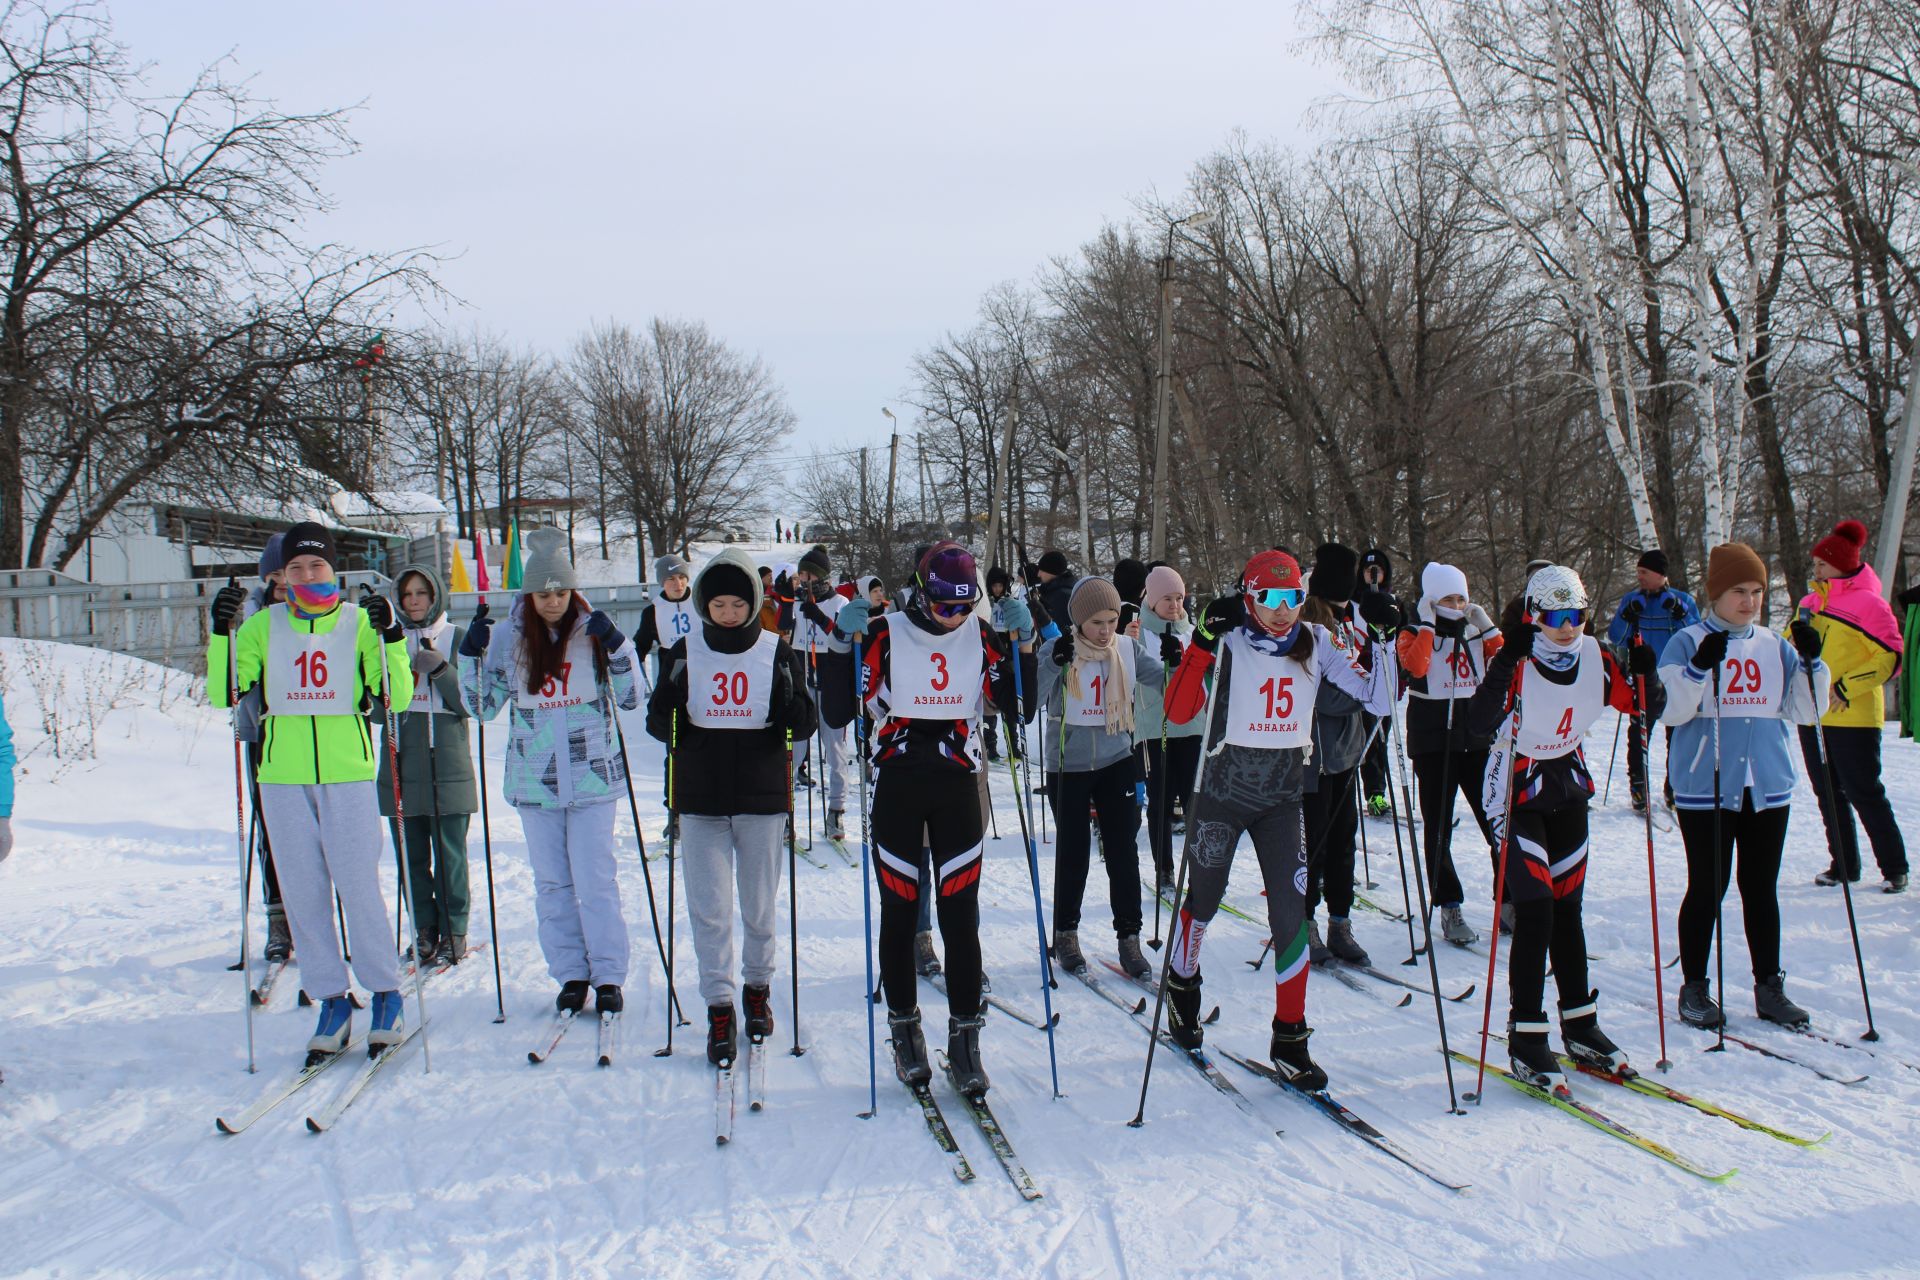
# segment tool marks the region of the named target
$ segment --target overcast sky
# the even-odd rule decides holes
[[[899,406],[913,353],[973,320],[980,295],[1000,281],[1028,279],[1052,255],[1072,251],[1148,192],[1178,193],[1191,166],[1239,128],[1255,138],[1299,140],[1306,110],[1335,87],[1330,75],[1299,53],[1286,3],[751,3],[289,3],[282,0],[113,0],[115,30],[137,60],[153,61],[155,88],[179,88],[199,65],[226,53],[286,110],[364,104],[351,123],[361,149],[325,174],[339,209],[311,234],[370,249],[435,244],[454,255],[441,277],[467,305],[454,319],[557,354],[594,319],[697,318],[771,366],[800,420],[792,450],[885,442],[884,403]]]

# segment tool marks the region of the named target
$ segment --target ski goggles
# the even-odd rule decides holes
[[[1545,629],[1553,629],[1569,626],[1578,626],[1584,623],[1586,615],[1585,609],[1557,609],[1543,611],[1539,616],[1539,624]]]
[[[1252,600],[1265,608],[1272,609],[1286,608],[1297,609],[1304,603],[1306,592],[1300,588],[1282,588],[1274,587],[1257,589],[1247,593]]]
[[[943,619],[949,619],[968,614],[973,608],[973,602],[965,600],[947,602],[943,601],[929,601],[928,606],[931,613],[936,617]]]

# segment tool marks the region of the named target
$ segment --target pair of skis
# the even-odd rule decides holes
[[[580,1017],[579,1012],[569,1009],[555,1011],[535,1048],[527,1052],[529,1064],[538,1065],[550,1059],[562,1041]],[[601,1067],[611,1067],[617,1054],[621,1014],[617,1011],[602,1011],[596,1015],[598,1038],[596,1053],[597,1064]]]
[[[733,1061],[717,1067],[715,1078],[715,1146],[725,1146],[731,1144],[737,1101],[737,1091]],[[764,1037],[749,1036],[745,1056],[749,1111],[757,1114],[765,1109],[766,1046]]]
[[[1043,1194],[1025,1168],[985,1097],[961,1093],[953,1080],[950,1065],[942,1054],[941,1064],[967,1112],[1010,1181],[1025,1201],[1041,1199]],[[975,1180],[976,1174],[959,1145],[929,1084],[909,1085],[905,1086],[919,1108],[930,1136],[948,1159],[950,1168],[957,1181],[965,1184]]]
[[[363,1054],[367,1047],[365,1036],[354,1039],[341,1052],[324,1056],[277,1082],[257,1097],[244,1111],[233,1117],[216,1116],[216,1131],[230,1136],[242,1133],[286,1102],[309,1087],[341,1063],[357,1060],[361,1063],[349,1081],[321,1108],[307,1116],[306,1125],[310,1132],[319,1133],[331,1129],[348,1108],[417,1037],[421,1027],[415,1026],[406,1030],[398,1043]]]

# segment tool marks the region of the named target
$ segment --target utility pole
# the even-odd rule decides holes
[[[999,455],[996,464],[994,488],[989,507],[989,519],[986,542],[986,552],[990,564],[998,562],[1003,507],[1006,501],[1011,448],[1014,434],[1019,418],[1017,388],[1009,405]]]
[[[1884,508],[1878,539],[1875,568],[1885,591],[1891,593],[1895,585],[1894,572],[1899,562],[1916,458],[1916,437],[1920,435],[1920,337],[1916,337],[1912,348],[1902,424],[1892,463],[1888,497]]]
[[[871,541],[873,534],[873,527],[871,519],[868,492],[868,448],[860,447],[860,499],[861,521],[864,535]]]
[[[896,417],[889,408],[883,407],[881,412],[890,422],[891,428],[889,454],[889,466],[885,510],[885,524],[883,534],[884,560],[891,563],[895,525],[895,498],[899,440]]]

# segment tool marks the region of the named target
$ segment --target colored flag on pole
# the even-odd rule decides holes
[[[473,539],[477,590],[485,592],[491,589],[491,585],[486,564],[480,530],[476,527]]]
[[[521,543],[517,515],[512,518],[505,555],[504,586],[510,590],[518,590],[522,582]]]
[[[450,591],[457,593],[471,592],[473,588],[463,556],[457,542],[452,546],[452,558],[450,574]]]

